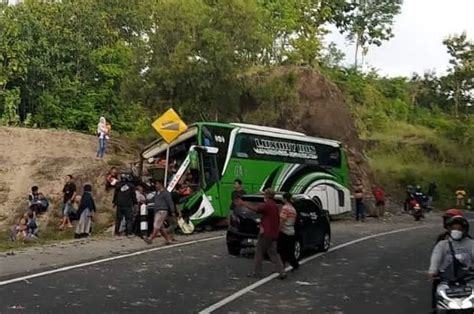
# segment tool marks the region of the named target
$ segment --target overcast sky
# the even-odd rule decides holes
[[[371,47],[366,60],[366,64],[378,69],[380,74],[392,76],[401,75],[410,75],[414,72],[422,73],[428,70],[435,70],[439,73],[443,73],[448,65],[448,55],[445,48],[442,44],[443,39],[450,34],[466,31],[470,39],[474,38],[474,0],[404,0],[401,14],[396,18],[394,28],[394,37],[388,42],[384,42],[381,47]],[[327,37],[327,41],[335,41],[346,54],[346,62],[352,64],[354,60],[354,46],[348,46],[343,37],[336,32]]]

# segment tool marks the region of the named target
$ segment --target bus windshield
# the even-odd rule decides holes
[[[197,145],[198,141],[197,136],[197,128],[191,128],[170,145],[170,147],[164,140],[160,140],[154,143],[146,150],[142,153],[142,157],[144,160],[142,181],[149,182],[152,180],[164,180],[166,164],[166,151],[169,146],[169,150],[168,169],[168,179],[171,179],[186,159],[190,150],[193,145]],[[190,169],[189,173],[185,175],[192,184],[196,185],[199,183],[197,179],[197,169]]]

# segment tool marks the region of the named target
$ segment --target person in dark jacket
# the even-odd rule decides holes
[[[74,182],[74,179],[72,175],[67,175],[65,178],[65,184],[63,190],[63,204],[62,215],[63,217],[59,229],[62,230],[66,227],[73,228],[70,216],[74,213],[74,209],[73,204],[75,202],[76,192],[76,186]]]
[[[76,227],[75,234],[75,238],[87,237],[90,235],[92,226],[92,220],[93,216],[96,211],[96,206],[92,194],[92,186],[89,184],[85,184],[83,189],[84,191],[79,204],[77,215],[79,217],[79,221]]]
[[[132,236],[133,218],[133,209],[137,202],[135,187],[130,181],[128,174],[122,174],[120,183],[118,183],[114,192],[113,203],[116,212],[115,235],[119,235],[121,221],[125,216],[126,225],[126,229],[125,231],[127,236]]]
[[[362,220],[360,221],[365,221],[365,215],[364,211],[365,211],[363,200],[364,200],[364,194],[363,185],[361,180],[358,180],[354,188],[354,195],[356,206],[356,211],[355,215],[356,221]]]

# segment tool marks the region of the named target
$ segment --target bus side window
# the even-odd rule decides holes
[[[345,198],[344,191],[340,189],[337,189],[338,197],[339,206],[342,207],[346,206],[345,205]]]

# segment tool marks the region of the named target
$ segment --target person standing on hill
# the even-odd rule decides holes
[[[97,134],[99,141],[99,145],[97,153],[96,158],[103,158],[105,153],[109,130],[107,126],[107,123],[105,117],[101,117],[97,126]]]
[[[61,224],[59,228],[62,230],[66,227],[71,228],[73,227],[70,220],[70,216],[74,210],[73,205],[76,195],[76,185],[73,180],[73,175],[67,175],[65,179],[65,184],[63,190],[63,203],[62,216],[63,216]]]
[[[96,210],[96,206],[92,194],[92,186],[89,184],[85,184],[83,190],[84,192],[81,198],[78,209],[77,214],[79,218],[78,224],[77,224],[75,232],[75,238],[87,237],[90,235],[92,227],[92,218]]]
[[[358,180],[354,188],[354,195],[356,206],[356,211],[355,215],[356,221],[360,221],[359,220],[363,221],[365,220],[364,207],[363,201],[364,195],[362,181]]]
[[[127,236],[132,235],[133,219],[133,209],[136,204],[137,206],[137,199],[135,190],[135,186],[130,182],[130,177],[126,174],[122,174],[120,183],[117,184],[114,194],[113,201],[114,208],[116,208],[116,212],[115,233],[116,236],[120,235],[120,225],[124,216],[126,225],[125,231]]]

